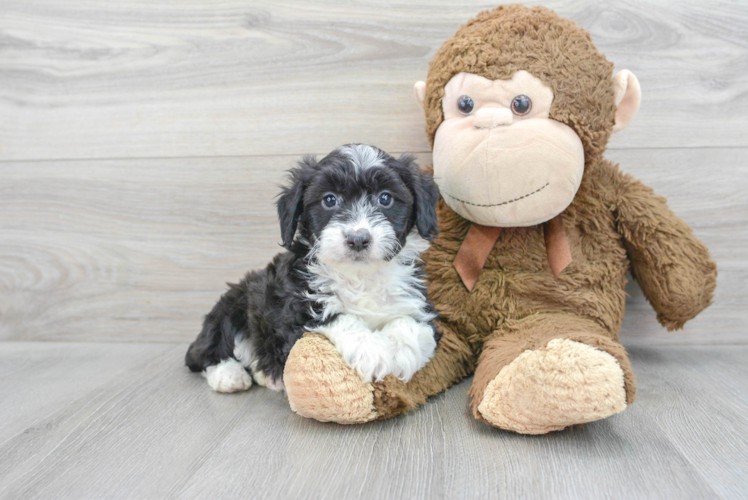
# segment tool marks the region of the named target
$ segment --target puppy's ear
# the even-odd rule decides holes
[[[309,156],[305,156],[298,164],[298,166],[289,170],[287,184],[283,187],[276,203],[280,225],[282,241],[282,245],[286,248],[290,248],[294,240],[299,219],[303,211],[303,195],[309,180],[316,167],[317,163],[316,158]]]
[[[431,240],[435,237],[438,231],[438,225],[436,207],[440,194],[432,174],[421,171],[415,161],[415,157],[411,155],[402,155],[397,161],[403,165],[401,176],[410,189],[414,197],[414,206],[413,215],[414,223],[419,233],[424,239]]]

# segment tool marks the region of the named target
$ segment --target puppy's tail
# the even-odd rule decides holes
[[[191,371],[195,372],[199,372],[203,371],[203,363],[200,361],[201,357],[199,353],[199,348],[194,345],[198,342],[197,341],[191,344],[185,356],[185,364]]]
[[[230,285],[229,289],[216,304],[211,312],[204,319],[202,330],[196,339],[190,346],[185,356],[185,363],[192,372],[199,372],[226,359],[233,357],[235,337],[239,334],[246,334],[247,326],[247,308],[246,285],[243,281],[240,285]]]

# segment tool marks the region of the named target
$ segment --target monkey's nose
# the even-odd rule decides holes
[[[357,252],[359,252],[367,248],[370,244],[371,236],[367,229],[358,229],[347,234],[347,244],[349,248]]]
[[[481,129],[487,128],[490,129],[494,128],[500,125],[510,125],[513,121],[513,115],[510,109],[504,108],[483,108],[478,110],[475,114],[473,121],[474,126]]]

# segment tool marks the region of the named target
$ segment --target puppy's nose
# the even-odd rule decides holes
[[[367,229],[358,229],[347,234],[347,243],[348,247],[357,252],[359,252],[367,248],[370,244],[371,236]]]
[[[478,110],[475,115],[473,121],[474,126],[481,129],[486,128],[492,129],[500,125],[511,125],[513,121],[513,116],[512,111],[506,108],[484,108]]]

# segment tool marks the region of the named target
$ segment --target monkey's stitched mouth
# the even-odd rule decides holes
[[[468,205],[480,207],[495,207],[509,204],[526,198],[539,192],[549,185],[549,181],[548,183],[533,191],[517,198],[510,200],[494,204],[479,204],[470,202],[456,197],[446,192],[442,192],[449,197],[457,201]]]

